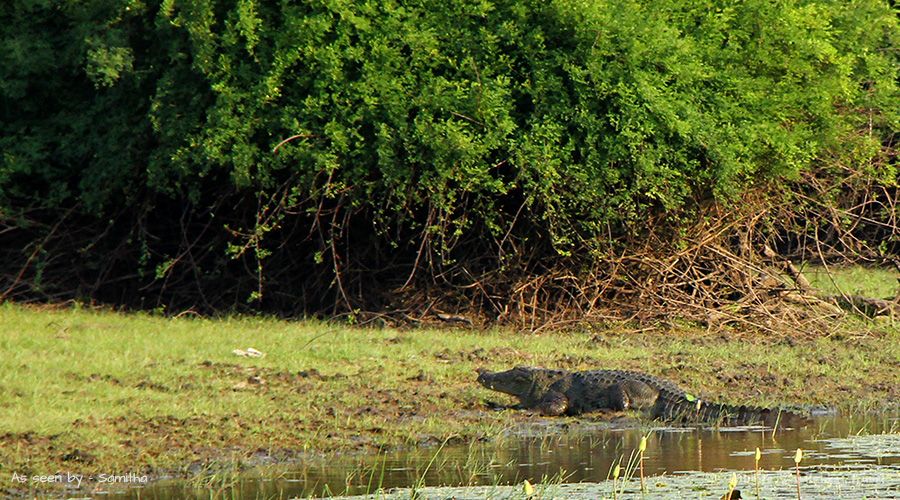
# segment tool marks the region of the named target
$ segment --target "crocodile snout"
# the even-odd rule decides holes
[[[476,373],[478,374],[477,381],[480,384],[487,387],[492,387],[488,381],[490,375],[489,371],[481,367],[478,368],[476,368]]]

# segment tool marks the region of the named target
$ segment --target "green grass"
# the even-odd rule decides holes
[[[809,281],[811,285],[826,295],[838,295],[842,293],[848,295],[859,295],[871,298],[892,299],[900,293],[900,284],[897,272],[891,269],[866,267],[856,265],[852,266],[828,266],[827,270],[824,266],[807,266],[802,271]]]
[[[900,331],[891,325],[868,326],[849,317],[845,328],[828,338],[770,338],[730,332],[711,334],[686,327],[629,333],[623,324],[599,333],[576,332],[529,335],[509,330],[367,329],[346,327],[315,321],[286,321],[260,318],[176,319],[75,308],[37,308],[0,304],[0,402],[0,492],[13,471],[29,474],[76,468],[83,472],[184,470],[189,463],[241,462],[261,448],[280,458],[304,453],[383,449],[491,437],[530,418],[525,412],[487,410],[483,400],[509,401],[474,384],[476,366],[498,369],[523,364],[579,369],[596,368],[636,369],[670,378],[692,391],[730,402],[765,404],[777,402],[832,404],[847,407],[899,399],[895,368],[900,360]],[[231,351],[249,346],[267,353],[264,358],[240,358]]]

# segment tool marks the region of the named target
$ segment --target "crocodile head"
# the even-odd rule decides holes
[[[553,370],[523,366],[518,366],[509,370],[500,372],[491,372],[478,367],[478,383],[489,389],[514,396],[527,406],[533,405],[540,401],[551,385],[567,373],[560,370]]]

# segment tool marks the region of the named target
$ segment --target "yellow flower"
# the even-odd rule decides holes
[[[534,489],[533,487],[528,480],[524,480],[523,485],[524,494],[527,496],[530,496],[534,494]]]

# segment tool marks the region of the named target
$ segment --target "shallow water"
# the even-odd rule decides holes
[[[714,473],[692,472],[675,475],[648,477],[643,497],[639,480],[632,478],[626,481],[594,483],[590,482],[537,485],[533,487],[536,498],[585,500],[650,498],[654,500],[667,499],[675,500],[699,498],[718,499],[728,490],[728,483],[734,476],[743,499],[797,499],[797,486],[795,472],[789,470],[760,472],[758,496],[755,484],[756,478],[753,472],[722,472]],[[805,500],[864,499],[885,499],[900,498],[900,467],[875,465],[863,468],[818,466],[801,469],[801,497]],[[429,487],[417,489],[414,494],[417,499],[452,500],[521,500],[525,498],[522,485],[509,486]],[[341,498],[345,500],[379,499],[396,500],[412,498],[412,489],[381,491],[373,495]]]
[[[424,497],[449,498],[522,497],[520,483],[526,479],[533,483],[547,485],[544,497],[612,497],[611,471],[615,463],[622,463],[623,474],[643,435],[649,435],[643,470],[657,498],[720,496],[726,489],[732,471],[753,471],[755,448],[762,450],[763,498],[795,498],[794,456],[797,448],[803,449],[802,482],[810,491],[804,498],[860,498],[862,494],[873,490],[880,498],[900,498],[900,416],[893,414],[861,417],[820,417],[809,428],[776,431],[755,427],[707,429],[627,426],[573,421],[544,420],[487,443],[430,447],[410,451],[344,457],[275,467],[262,467],[231,479],[228,484],[212,489],[193,487],[189,481],[162,480],[142,488],[103,494],[106,498],[163,498],[208,497],[212,494],[245,498],[283,498],[337,495],[357,495],[400,488],[432,486],[489,486],[481,489],[423,489]],[[625,498],[640,491],[636,481],[617,482]],[[750,492],[753,473],[739,473],[741,489]],[[409,498],[409,490],[397,491],[395,496]],[[517,484],[514,488],[497,488],[495,485]]]

